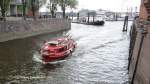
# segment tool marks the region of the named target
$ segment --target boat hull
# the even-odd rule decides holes
[[[106,23],[103,21],[94,21],[96,22],[92,22],[86,23],[89,25],[98,25],[102,26]]]
[[[42,59],[42,61],[45,63],[56,61],[61,60],[69,56],[69,53],[68,55],[60,56],[44,56],[43,54]]]
[[[94,24],[92,25],[104,25],[105,22],[103,21],[97,21],[92,23]]]
[[[71,49],[70,51],[62,53],[58,55],[42,55],[42,61],[46,63],[56,61],[61,60],[69,56],[72,52]]]
[[[106,23],[103,21],[97,21],[93,22],[85,23],[88,25],[93,25],[102,26]]]

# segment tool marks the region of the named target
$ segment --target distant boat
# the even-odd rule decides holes
[[[101,26],[105,24],[105,22],[102,16],[94,16],[96,17],[92,18],[92,21],[90,18],[89,22],[86,23],[89,25],[100,25]]]
[[[78,19],[76,18],[72,20],[72,23],[86,24],[86,25],[100,25],[100,26],[103,26],[105,23],[104,17],[102,15],[96,15],[95,17],[89,17],[89,19],[88,19],[87,15],[86,17],[81,17]],[[88,20],[89,20],[89,21]]]
[[[90,22],[89,25],[104,25],[105,23],[105,21],[101,20],[102,21],[96,20],[98,21]]]

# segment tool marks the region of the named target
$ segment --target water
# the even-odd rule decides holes
[[[59,32],[51,34],[41,35],[34,37],[6,42],[4,43],[0,43],[0,83],[3,84],[58,84],[127,84],[128,80],[127,68],[128,60],[128,54],[129,38],[128,33],[123,33],[122,30],[123,22],[105,22],[107,23],[103,26],[96,26],[77,24],[72,24],[72,29],[67,31]],[[48,65],[42,65],[41,60],[37,59],[39,58],[38,50],[43,43],[43,41],[51,38],[64,36],[69,35],[70,35],[77,43],[77,47],[75,51],[72,55],[65,59],[61,61],[51,63]]]

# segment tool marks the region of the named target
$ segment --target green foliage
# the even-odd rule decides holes
[[[17,6],[18,11],[23,11],[23,7],[24,6],[21,5]]]
[[[5,17],[6,13],[7,12],[9,8],[10,0],[0,0],[0,5],[2,17]]]
[[[78,1],[76,0],[68,0],[67,5],[68,6],[71,8],[76,8],[76,7],[78,3]]]
[[[39,4],[38,0],[27,0],[27,6],[29,10],[30,8],[30,10],[34,7],[35,10],[38,10],[39,6]]]
[[[77,4],[78,6],[78,1],[76,0],[58,0],[58,2],[60,6],[61,7],[65,7],[76,8]]]

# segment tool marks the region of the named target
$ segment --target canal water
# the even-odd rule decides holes
[[[117,22],[108,22],[103,26],[97,26],[78,24],[72,23],[72,27],[71,30],[49,34],[41,35],[29,38],[22,39],[10,41],[2,43],[0,43],[0,84],[127,84],[128,82],[128,75],[127,71],[128,57],[129,37],[129,33],[123,33],[122,30],[123,22],[119,21]],[[68,35],[72,37],[77,43],[77,47],[75,51],[67,58],[63,60],[55,62],[53,62],[47,65],[43,65],[40,60],[39,57],[38,50],[45,40],[51,39],[52,38],[65,36]],[[130,28],[131,23],[130,21],[129,26]]]

